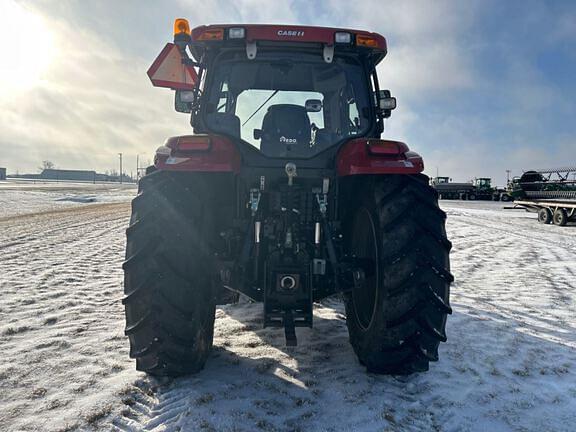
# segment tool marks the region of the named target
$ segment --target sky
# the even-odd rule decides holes
[[[410,1],[365,0],[360,2],[297,0],[292,1],[240,0],[230,1],[153,0],[0,0],[0,166],[6,166],[9,173],[35,173],[43,160],[51,160],[58,168],[93,169],[102,172],[118,168],[118,152],[123,154],[125,172],[136,171],[136,156],[146,163],[168,136],[191,133],[188,115],[173,111],[173,91],[153,87],[145,72],[167,42],[171,42],[173,18],[186,17],[192,26],[219,23],[280,23],[357,28],[381,33],[388,41],[389,54],[379,66],[380,85],[397,97],[398,107],[387,121],[384,137],[403,141],[424,157],[427,174],[449,176],[460,182],[476,177],[491,177],[503,186],[509,169],[514,176],[525,170],[576,165],[576,2],[533,0]]]

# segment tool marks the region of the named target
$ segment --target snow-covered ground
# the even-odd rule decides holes
[[[448,342],[440,347],[440,362],[432,364],[429,372],[408,377],[379,376],[366,373],[358,363],[349,345],[343,308],[336,298],[315,307],[315,329],[298,329],[299,347],[285,348],[282,330],[261,328],[260,304],[229,305],[217,311],[214,351],[204,371],[189,378],[157,380],[135,371],[123,333],[122,280],[121,266],[131,191],[76,191],[78,195],[96,195],[95,203],[74,202],[62,208],[62,191],[21,191],[15,200],[14,190],[0,190],[0,203],[9,203],[10,212],[0,217],[0,431],[118,430],[191,431],[376,431],[575,431],[576,423],[576,227],[539,226],[532,214],[502,210],[502,203],[441,202],[448,215],[448,231],[454,247],[451,257],[456,280],[452,294],[454,313],[448,321]]]
[[[136,184],[101,184],[47,181],[15,180],[0,181],[0,219],[21,214],[58,210],[78,206],[78,204],[110,202],[124,202],[131,199],[136,192]]]

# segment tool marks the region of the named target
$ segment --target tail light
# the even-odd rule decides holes
[[[201,41],[220,40],[224,40],[224,29],[222,28],[216,28],[212,29],[205,29],[196,39],[196,40]]]
[[[383,156],[396,156],[404,154],[409,151],[408,146],[404,143],[396,141],[380,140],[374,139],[370,139],[367,143],[369,153],[374,155]]]
[[[234,143],[224,137],[213,135],[188,135],[169,138],[164,145],[159,148],[156,152],[154,163],[157,168],[162,170],[196,172],[228,172],[239,173],[241,165],[241,156]]]
[[[358,34],[356,36],[356,45],[361,46],[363,46],[371,48],[377,48],[378,46],[378,42],[374,37]]]
[[[342,146],[338,153],[337,160],[337,172],[339,176],[359,175],[368,174],[415,174],[420,173],[424,170],[424,166],[421,156],[414,152],[410,151],[407,145],[401,142],[376,139],[357,138],[351,140]]]
[[[197,135],[189,135],[187,136],[182,136],[169,138],[166,143],[165,146],[171,149],[173,156],[178,155],[192,154],[200,152],[205,152],[211,150],[211,141],[209,136]]]

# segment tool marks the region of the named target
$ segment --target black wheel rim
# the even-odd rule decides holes
[[[367,329],[371,324],[375,311],[377,301],[379,276],[378,273],[378,254],[374,222],[370,213],[367,209],[362,208],[357,215],[354,222],[354,227],[351,251],[355,257],[365,262],[370,262],[374,263],[374,271],[367,272],[366,277],[363,284],[354,287],[352,291],[354,310],[358,323],[363,330]]]

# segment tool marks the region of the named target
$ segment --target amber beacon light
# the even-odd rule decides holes
[[[189,35],[191,34],[189,22],[185,19],[181,18],[177,18],[174,22],[174,36],[181,34],[185,34]]]

